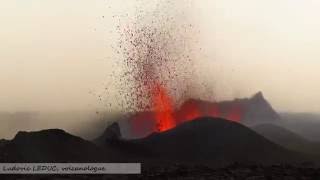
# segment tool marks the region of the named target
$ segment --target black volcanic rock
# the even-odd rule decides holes
[[[0,139],[0,148],[5,146],[9,141],[4,139]]]
[[[121,138],[121,134],[119,124],[116,122],[113,123],[109,126],[108,126],[102,135],[94,140],[93,141],[95,144],[102,145],[106,143],[106,141],[112,141],[117,140]]]
[[[35,132],[20,132],[15,136],[13,140],[7,142],[4,146],[0,148],[0,161],[3,162],[93,162],[102,161],[106,159],[104,153],[95,145],[78,137],[69,134],[62,130],[56,129],[52,129]]]
[[[146,158],[156,160],[154,161],[183,162],[199,162],[203,163],[224,164],[235,162],[239,162],[252,163],[256,162],[263,163],[288,162],[293,162],[302,160],[303,158],[301,154],[291,152],[271,142],[255,132],[241,124],[217,118],[201,118],[187,122],[175,128],[165,132],[159,133],[155,133],[143,139],[128,141],[128,149],[131,145],[136,147],[140,146],[139,152],[135,152],[136,154],[140,154],[140,159],[144,159],[144,154],[148,154],[152,156]]]
[[[310,141],[291,131],[279,126],[272,124],[262,124],[251,128],[254,130],[271,141],[284,147],[291,150],[305,153],[316,154],[320,154],[320,143]]]

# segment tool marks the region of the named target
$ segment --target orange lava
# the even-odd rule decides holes
[[[155,87],[153,89],[154,93],[152,99],[154,108],[155,118],[157,122],[157,129],[160,133],[161,132],[168,130],[175,127],[176,125],[176,121],[173,114],[174,114],[174,109],[173,107],[172,100],[168,94],[165,88],[160,85],[161,84],[156,83]]]

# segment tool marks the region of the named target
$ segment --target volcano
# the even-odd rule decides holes
[[[163,123],[163,130],[168,130],[179,124],[201,117],[217,117],[244,124],[250,126],[267,123],[277,122],[280,118],[276,111],[272,107],[268,101],[263,96],[262,92],[258,92],[250,98],[236,99],[231,101],[213,102],[196,99],[190,99],[184,102],[180,107],[175,110],[169,109],[171,111],[157,111],[139,112],[132,114],[128,118],[120,120],[119,123],[123,137],[129,139],[136,139],[145,137],[155,132],[159,132],[159,119],[164,119],[167,124]]]

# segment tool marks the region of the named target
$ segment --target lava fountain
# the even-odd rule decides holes
[[[123,74],[121,74],[119,83],[121,84],[119,91],[125,100],[123,109],[128,112],[135,112],[130,121],[131,131],[134,137],[140,137],[153,132],[161,132],[169,130],[182,123],[188,121],[204,116],[209,116],[218,117],[220,114],[218,105],[215,105],[206,107],[202,104],[196,101],[187,101],[179,107],[179,103],[193,96],[193,88],[189,88],[194,76],[193,51],[195,32],[194,26],[185,17],[185,12],[178,12],[182,4],[178,3],[180,6],[174,6],[170,0],[157,5],[156,9],[150,12],[146,11],[138,11],[127,23],[117,26],[120,35],[117,53],[120,54],[123,67]],[[235,108],[230,111],[230,119],[236,121],[241,117],[240,109]],[[195,51],[199,54],[199,49]],[[177,9],[172,8],[177,7]]]
[[[157,82],[154,88],[154,91],[152,99],[154,108],[155,117],[157,124],[157,129],[160,133],[161,132],[168,130],[176,126],[176,121],[174,117],[174,108],[172,102],[172,100],[168,93],[166,89],[159,84]]]

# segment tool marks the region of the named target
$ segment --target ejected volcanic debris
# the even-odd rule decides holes
[[[202,53],[198,51],[194,51],[193,46],[197,40],[196,37],[196,28],[188,18],[187,14],[187,10],[180,6],[182,4],[166,1],[157,1],[151,9],[143,8],[155,2],[145,2],[146,4],[137,3],[136,11],[131,17],[127,13],[125,18],[119,18],[119,24],[116,29],[119,35],[116,51],[120,57],[119,64],[121,71],[120,75],[116,74],[118,81],[116,81],[120,96],[125,100],[121,105],[124,111],[135,114],[129,120],[132,133],[136,137],[143,137],[149,132],[162,132],[171,129],[180,124],[186,121],[205,116],[220,117],[235,121],[246,120],[245,116],[248,114],[253,116],[257,115],[256,108],[248,107],[247,104],[259,107],[264,111],[265,103],[262,94],[257,94],[256,98],[252,98],[252,104],[250,100],[236,101],[231,103],[225,102],[220,105],[215,102],[209,103],[194,96],[193,92],[201,91],[202,85],[196,86],[193,84],[196,73],[194,53]],[[271,105],[266,114],[273,111]]]
[[[173,116],[173,112],[179,99],[183,97],[188,85],[188,79],[192,78],[193,70],[192,50],[191,46],[194,34],[193,32],[194,26],[181,17],[184,12],[179,11],[174,3],[167,1],[159,1],[152,11],[142,11],[143,7],[138,7],[135,16],[131,18],[129,22],[118,26],[118,31],[120,35],[117,52],[122,55],[122,63],[123,71],[120,77],[119,83],[122,88],[120,92],[125,99],[126,103],[123,108],[130,112],[145,111],[150,110],[155,112],[154,118],[157,120],[157,131],[163,131],[169,129],[175,126],[175,121]]]

